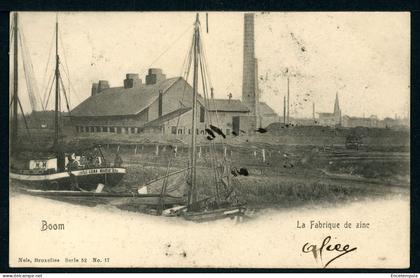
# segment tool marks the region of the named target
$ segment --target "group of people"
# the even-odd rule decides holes
[[[68,155],[68,162],[67,167],[69,171],[73,170],[78,169],[81,167],[96,167],[101,166],[102,162],[101,156],[99,151],[96,147],[93,151],[88,151],[81,154],[79,160],[76,159],[75,153]]]
[[[103,161],[102,157],[97,149],[96,148],[91,152],[86,152],[81,155],[79,160],[77,160],[75,154],[68,155],[68,160],[67,169],[70,171],[80,169],[81,167],[85,168],[86,167],[98,167],[103,165]],[[116,153],[114,161],[114,167],[121,167],[123,163],[123,161],[119,153]]]

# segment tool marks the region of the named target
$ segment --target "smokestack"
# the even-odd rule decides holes
[[[242,100],[245,105],[249,108],[251,115],[252,120],[251,125],[254,130],[257,126],[258,109],[257,105],[259,104],[256,79],[257,74],[256,71],[257,69],[255,56],[254,27],[254,13],[246,13],[244,16],[244,34],[243,57],[243,72],[242,95]]]
[[[287,122],[289,125],[290,121],[290,115],[289,111],[290,105],[289,106],[290,93],[289,82],[290,84],[289,75],[287,78]]]
[[[209,88],[211,89],[211,99],[214,99],[214,91],[213,87]]]

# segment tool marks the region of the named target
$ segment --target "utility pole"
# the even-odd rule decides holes
[[[313,118],[314,124],[316,122],[315,117],[315,102],[313,102]]]
[[[286,124],[286,96],[284,96],[283,103],[283,122],[285,126]]]
[[[290,124],[290,101],[289,103],[290,99],[290,78],[291,77],[287,76],[287,124]]]

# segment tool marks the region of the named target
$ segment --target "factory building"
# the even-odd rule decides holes
[[[71,113],[73,123],[76,127],[76,131],[80,133],[89,132],[104,132],[122,134],[142,133],[144,124],[157,119],[169,113],[179,110],[180,108],[191,107],[192,100],[192,88],[182,77],[167,78],[160,69],[150,69],[145,79],[144,84],[137,74],[127,74],[122,87],[110,87],[107,81],[102,80],[97,83],[92,83],[92,89],[91,96],[76,107]]]
[[[267,103],[263,102],[259,102],[260,123],[261,128],[262,127],[266,127],[272,123],[281,121],[280,120],[279,116]]]
[[[103,80],[92,84],[91,96],[76,107],[71,113],[73,123],[78,133],[97,133],[135,134],[145,132],[179,135],[192,134],[190,129],[192,114],[192,87],[181,77],[167,78],[161,69],[151,68],[145,78],[145,82],[136,74],[131,73],[127,74],[122,87],[110,87],[109,81]],[[243,68],[242,101],[237,99],[214,99],[213,90],[206,110],[202,96],[198,97],[197,117],[200,121],[197,126],[199,134],[204,134],[206,118],[223,130],[226,135],[238,135],[242,133],[249,133],[262,126],[267,126],[271,123],[278,121],[278,115],[265,103],[259,101],[258,76],[257,61],[254,48],[254,14],[246,13],[244,19],[244,53]]]
[[[248,119],[249,109],[242,104],[240,100],[227,99],[211,99],[207,102],[210,104],[206,112],[200,104],[200,111],[196,118],[200,120],[197,124],[197,134],[205,135],[206,134],[204,129],[208,127],[205,123],[205,117],[209,117],[210,122],[218,127],[228,136],[233,135],[237,135],[241,132],[247,132],[250,128],[247,121]],[[192,111],[191,107],[183,107],[145,124],[143,128],[145,132],[160,132],[164,134],[181,135],[191,135],[191,129]],[[202,103],[202,99],[198,102]]]
[[[145,132],[180,135],[192,134],[190,129],[192,116],[192,87],[182,77],[166,78],[161,69],[150,69],[148,74],[145,78],[144,84],[137,74],[126,74],[123,87],[110,87],[108,82],[104,80],[92,84],[91,96],[76,107],[71,113],[73,125],[78,133],[98,133],[135,134]],[[209,99],[206,112],[203,98],[199,95],[198,102],[197,117],[198,121],[197,134],[204,134],[206,126],[206,116],[229,136],[235,129],[238,135],[241,130],[247,133],[250,128],[247,121],[250,110],[239,100],[231,99]]]
[[[343,127],[368,127],[373,128],[380,127],[380,121],[377,116],[373,115],[367,118],[365,117],[352,117],[345,115],[342,119],[342,123]]]

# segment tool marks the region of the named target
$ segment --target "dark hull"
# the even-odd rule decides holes
[[[89,206],[104,205],[111,205],[123,208],[133,208],[145,206],[150,207],[159,207],[162,202],[160,194],[147,194],[125,193],[120,193],[102,192],[98,193],[94,192],[74,191],[37,190],[25,189],[18,190],[22,193],[45,198],[77,204],[81,204]],[[163,199],[165,206],[171,206],[184,203],[185,201],[183,198],[166,195]]]
[[[97,168],[95,169],[79,170],[71,172],[62,172],[44,175],[25,174],[10,172],[10,178],[14,184],[24,186],[28,188],[44,190],[71,190],[75,188],[75,184],[76,186],[85,190],[93,190],[101,183],[108,187],[114,187],[121,181],[126,172],[125,168]]]

